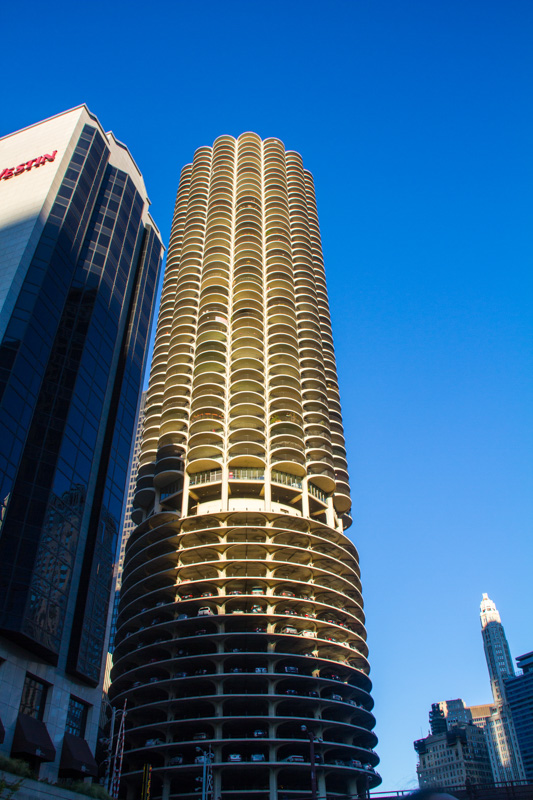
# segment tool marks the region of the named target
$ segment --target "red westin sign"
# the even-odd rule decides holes
[[[54,150],[51,155],[49,154],[45,154],[14,167],[6,168],[0,172],[0,180],[6,180],[19,175],[26,171],[30,171],[34,166],[38,167],[45,164],[47,161],[52,162],[54,161],[58,150]]]

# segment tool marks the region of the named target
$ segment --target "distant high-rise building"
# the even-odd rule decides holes
[[[494,602],[484,592],[480,608],[480,615],[484,650],[489,673],[494,704],[504,703],[505,696],[503,682],[504,678],[514,675],[514,668],[508,643],[499,613]]]
[[[132,532],[136,527],[131,517],[134,508],[133,503],[135,493],[138,469],[145,415],[145,408],[147,392],[143,391],[141,398],[134,441],[132,451],[128,479],[128,485],[122,530],[121,535],[119,555],[117,567],[117,580],[116,587],[118,593],[120,590],[126,545]]]
[[[296,152],[286,152],[282,142],[246,132],[236,140],[226,135],[196,152],[193,163],[183,169],[176,203],[150,379],[134,509],[135,528],[126,547],[110,696],[117,707],[129,702],[122,777],[129,798],[139,796],[142,764],[152,764],[152,786],[155,797],[193,797],[200,786],[225,800],[268,800],[311,793],[310,762],[314,739],[319,797],[352,797],[378,785],[376,743],[357,551],[346,534],[351,502],[326,285],[312,177]]]
[[[419,756],[417,770],[420,788],[435,786],[450,788],[466,786],[470,784],[487,786],[492,783],[492,773],[484,732],[473,724],[471,715],[461,699],[432,704],[430,715],[431,735],[414,742],[415,749]]]
[[[128,476],[126,501],[123,516],[117,562],[115,568],[115,592],[111,622],[111,628],[109,640],[109,651],[111,656],[114,647],[114,642],[118,612],[118,606],[126,545],[130,535],[136,526],[132,519],[133,501],[139,464],[139,458],[145,414],[146,390],[141,397],[134,441],[132,446]],[[107,665],[104,686],[106,693],[110,683],[110,672],[113,660],[110,658]]]
[[[0,139],[0,499],[0,715],[5,734],[1,752],[29,760],[48,779],[94,773],[93,755],[98,726],[109,603],[128,463],[162,252],[161,237],[148,212],[149,202],[141,174],[126,146],[107,133],[84,105]]]
[[[516,662],[521,674],[504,678],[505,692],[509,709],[510,709],[518,744],[522,759],[525,775],[528,781],[533,783],[533,652],[530,652],[516,658]]]
[[[432,704],[429,718],[431,734],[435,735],[446,732],[447,728],[446,715],[441,703]]]
[[[493,697],[493,704],[470,707],[475,724],[485,730],[494,778],[496,782],[523,780],[525,776],[510,709],[507,702],[505,688],[505,679],[514,676],[514,670],[510,650],[498,610],[487,594],[483,594],[480,614],[484,647]]]

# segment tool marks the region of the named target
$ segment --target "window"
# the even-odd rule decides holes
[[[80,737],[84,737],[87,717],[88,705],[72,696],[70,696],[65,729],[67,733]]]
[[[19,712],[43,721],[48,686],[45,683],[27,673],[25,678]]]

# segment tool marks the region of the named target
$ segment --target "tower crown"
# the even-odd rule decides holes
[[[483,629],[487,626],[489,622],[497,622],[501,624],[501,618],[494,602],[489,598],[487,593],[483,593],[480,608],[480,612],[481,625]]]

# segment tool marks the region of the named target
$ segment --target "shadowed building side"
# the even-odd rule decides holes
[[[0,713],[6,733],[1,749],[5,754],[25,758],[47,779],[95,773],[94,752],[102,687],[107,615],[128,461],[162,249],[159,233],[148,212],[149,203],[141,174],[126,147],[105,131],[84,105],[0,139],[0,255],[3,269],[0,290],[0,500]]]

